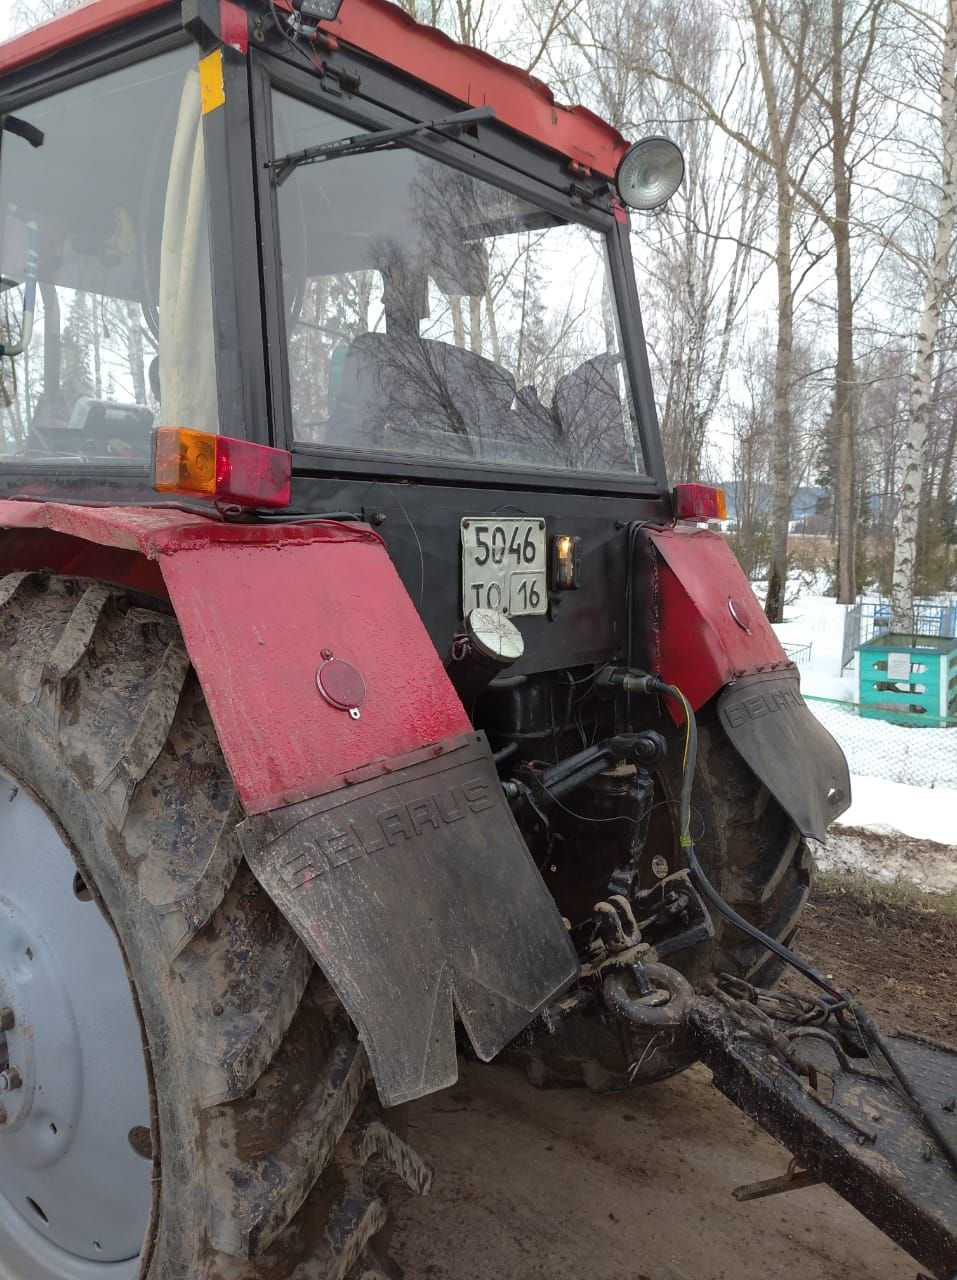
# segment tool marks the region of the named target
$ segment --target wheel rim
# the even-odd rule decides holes
[[[150,1090],[138,1015],[121,951],[114,934],[80,878],[66,845],[47,813],[17,782],[0,772],[0,1109],[0,1280],[126,1280],[136,1275],[150,1217],[153,1167],[150,1151]]]

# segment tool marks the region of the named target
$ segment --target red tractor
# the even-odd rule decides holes
[[[394,1107],[455,1081],[458,1054],[513,1057],[535,1082],[622,1089],[664,1077],[703,1055],[730,1065],[743,1040],[717,1014],[761,1010],[799,921],[812,876],[809,845],[850,802],[845,760],[801,700],[798,680],[723,538],[701,526],[723,511],[717,490],[666,483],[630,250],[630,209],[657,208],[681,183],[682,156],[665,138],[628,144],[587,110],[561,108],[539,81],[417,24],[385,0],[93,0],[0,48],[2,348],[0,487],[0,1280],[371,1280],[396,1274],[388,1256],[390,1188],[428,1189],[430,1169],[404,1140]]]

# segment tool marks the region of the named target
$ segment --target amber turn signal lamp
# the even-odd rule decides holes
[[[156,491],[211,499],[250,508],[283,508],[290,504],[292,457],[288,452],[244,441],[185,428],[161,427],[153,431],[153,483]]]
[[[723,489],[696,483],[684,483],[676,486],[674,492],[675,519],[680,520],[727,520],[727,497]]]
[[[579,589],[581,574],[582,548],[581,538],[565,534],[554,538],[552,542],[552,589],[557,591]]]

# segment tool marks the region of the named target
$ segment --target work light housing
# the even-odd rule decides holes
[[[685,164],[681,150],[673,141],[662,136],[651,136],[634,144],[620,162],[616,176],[616,185],[622,201],[631,208],[642,211],[650,211],[665,205],[678,190],[684,178]]]

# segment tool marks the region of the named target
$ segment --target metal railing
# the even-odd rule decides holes
[[[812,651],[812,643],[808,643],[803,645],[791,643],[782,642],[782,647],[794,663],[798,665],[810,662]]]
[[[847,608],[844,619],[841,673],[849,665],[858,646],[891,630],[891,605],[887,599],[862,600]],[[957,632],[957,603],[951,600],[921,600],[914,603],[913,626],[907,628],[907,634],[946,637],[954,637]]]
[[[861,715],[869,709],[858,704],[806,695],[806,700],[812,712],[825,726],[844,750],[852,774],[923,787],[957,789],[957,718],[925,717],[921,725],[901,726]],[[955,830],[957,830],[957,805],[955,805]]]

